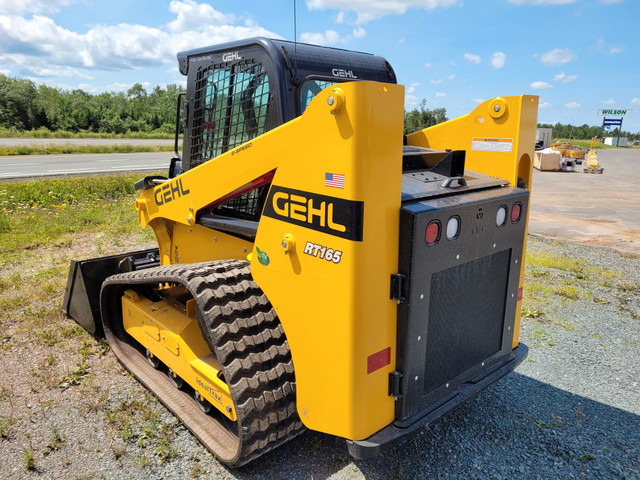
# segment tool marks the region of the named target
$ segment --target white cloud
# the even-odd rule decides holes
[[[354,39],[357,39],[362,38],[366,35],[366,31],[364,28],[360,27],[354,29],[352,33]]]
[[[541,81],[537,81],[530,84],[529,87],[533,89],[549,89],[554,87],[550,84],[546,82]]]
[[[2,75],[9,76],[11,75],[11,71],[7,69],[0,69],[0,74]]]
[[[446,97],[447,95],[446,93],[438,92],[436,92],[435,95],[435,97]]]
[[[453,81],[455,78],[455,74],[452,74],[448,76],[447,79],[449,81]]]
[[[167,25],[168,30],[174,32],[182,32],[191,30],[194,25],[202,24],[219,25],[225,25],[234,22],[234,16],[230,14],[224,14],[216,10],[208,4],[203,3],[199,4],[192,0],[181,0],[183,1],[171,0],[168,10],[177,15],[176,19],[171,22]]]
[[[559,48],[554,49],[554,50],[541,54],[541,61],[544,65],[549,66],[558,66],[572,61],[578,56],[568,48],[561,49]]]
[[[424,65],[425,68],[429,68],[433,65],[431,63],[427,62],[425,62]]]
[[[581,106],[579,103],[575,102],[571,102],[564,105],[566,108],[573,109],[577,109],[581,107]]]
[[[569,83],[574,81],[577,80],[578,76],[576,75],[567,75],[563,72],[554,76],[554,81],[560,81],[563,83]]]
[[[326,45],[333,44],[342,43],[343,41],[338,32],[334,30],[327,30],[323,33],[306,32],[301,34],[300,38],[302,42],[307,43],[321,45]]]
[[[439,84],[443,82],[443,80],[442,78],[438,78],[440,79],[430,80],[431,85],[432,84],[435,85]]]
[[[481,62],[481,57],[477,55],[469,53],[466,53],[463,55],[465,59],[474,64],[480,64]]]
[[[366,30],[361,27],[358,27],[353,30],[351,35],[341,36],[336,30],[327,30],[323,33],[318,33],[310,32],[302,33],[300,37],[302,42],[307,43],[321,45],[329,45],[344,44],[356,39],[363,38],[366,34]]]
[[[630,102],[631,104],[636,106],[640,106],[640,98],[634,97]]]
[[[19,15],[31,13],[54,13],[59,11],[61,7],[63,7],[73,3],[73,0],[0,0],[0,12],[5,15]]]
[[[478,104],[482,103],[484,100],[481,98],[474,98],[476,99],[471,99],[471,102]]]
[[[578,0],[509,0],[510,3],[517,5],[521,5],[527,3],[533,5],[545,6],[552,5],[559,5],[575,3]]]
[[[38,15],[27,18],[16,15],[0,15],[0,68],[10,68],[21,76],[34,75],[42,77],[61,76],[88,78],[87,70],[108,70],[135,69],[175,62],[175,56],[178,51],[255,36],[280,37],[249,20],[242,25],[232,24],[234,16],[224,14],[205,4],[198,4],[192,0],[174,1],[170,5],[170,9],[176,16],[175,20],[166,25],[155,27],[134,24],[96,25],[84,33],[73,31],[59,26],[49,17]],[[53,6],[66,5],[69,1],[55,0],[49,3]]]
[[[494,52],[490,59],[490,63],[495,69],[499,69],[503,68],[506,61],[506,54],[502,52]]]
[[[407,94],[411,94],[415,92],[415,90],[416,90],[414,86],[411,86],[407,88],[406,91]]]
[[[599,0],[599,2],[608,5],[617,4],[622,2],[624,0]]]
[[[547,102],[543,102],[539,104],[539,109],[547,109],[551,107],[552,105],[551,103]]]
[[[462,0],[389,0],[385,1],[377,0],[306,0],[306,4],[309,10],[321,10],[330,9],[339,10],[338,18],[345,22],[345,12],[355,12],[357,16],[355,23],[362,24],[377,18],[383,17],[389,15],[399,15],[403,14],[410,8],[418,8],[430,10],[440,7],[444,8],[462,5]]]
[[[415,107],[416,106],[420,103],[420,99],[416,96],[414,95],[409,94],[405,95],[405,106],[411,106]]]
[[[599,38],[596,43],[597,44],[592,45],[588,48],[589,53],[597,53],[609,55],[620,53],[624,51],[624,47],[620,45],[614,46],[608,45],[603,38]]]
[[[607,99],[609,100],[604,100],[603,99],[602,104],[608,105],[612,105],[616,104],[616,101],[612,98]]]

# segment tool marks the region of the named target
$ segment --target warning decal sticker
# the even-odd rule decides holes
[[[472,137],[472,150],[480,151],[499,152],[512,152],[513,148],[513,139],[509,138],[494,138],[476,137]]]

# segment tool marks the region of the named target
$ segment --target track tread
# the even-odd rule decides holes
[[[182,284],[195,299],[199,308],[199,322],[204,337],[220,363],[236,408],[239,444],[235,458],[231,459],[218,455],[226,464],[236,467],[243,465],[305,431],[297,413],[294,370],[287,339],[275,311],[262,291],[252,279],[248,262],[240,260],[225,260],[195,264],[170,265],[112,276],[104,284],[108,290],[110,286],[124,286],[172,284]]]

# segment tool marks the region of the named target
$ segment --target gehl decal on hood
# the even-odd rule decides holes
[[[363,230],[364,202],[347,200],[273,185],[270,190],[264,210],[263,215],[289,223],[350,240],[362,242]]]

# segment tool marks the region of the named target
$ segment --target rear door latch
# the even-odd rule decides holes
[[[396,303],[399,304],[405,301],[407,297],[408,285],[408,279],[406,275],[402,274],[392,274],[390,284],[390,297],[392,300],[396,300]]]
[[[397,370],[393,372],[389,373],[389,396],[392,396],[396,398],[402,398],[402,382],[403,374]]]

